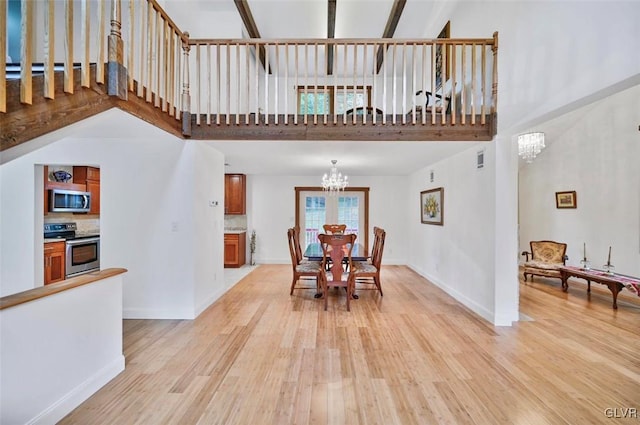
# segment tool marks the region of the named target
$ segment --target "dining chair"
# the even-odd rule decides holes
[[[303,258],[297,254],[296,243],[296,231],[292,228],[288,228],[287,233],[288,241],[293,273],[292,283],[291,284],[290,295],[292,295],[297,282],[302,278],[307,277],[315,278],[316,284],[316,292],[319,293],[321,284],[322,276],[323,275],[321,261],[317,261],[303,260]]]
[[[374,228],[374,243],[372,251],[372,256],[370,261],[355,261],[351,264],[353,268],[349,275],[350,282],[349,286],[352,287],[352,293],[355,292],[355,287],[356,281],[374,283],[381,296],[383,296],[383,292],[381,288],[381,283],[380,276],[382,255],[383,253],[386,236],[386,231],[381,228]]]
[[[327,310],[328,304],[328,288],[335,287],[346,288],[347,296],[347,311],[350,311],[350,302],[353,292],[348,273],[346,280],[342,279],[344,272],[342,264],[344,258],[348,265],[348,270],[352,270],[352,251],[357,235],[355,234],[337,235],[319,234],[318,238],[323,251],[323,256],[321,268],[323,271],[331,258],[330,272],[322,273],[322,291],[324,298],[324,309]]]
[[[295,226],[291,229],[293,229],[294,235],[294,240],[297,258],[298,258],[298,263],[305,261],[309,261],[304,259],[300,243],[300,228],[299,226]]]
[[[346,224],[324,224],[323,227],[325,233],[328,234],[344,234],[346,230],[347,226]]]

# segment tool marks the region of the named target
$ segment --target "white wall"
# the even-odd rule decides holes
[[[465,217],[457,217],[459,222],[472,223],[480,229],[494,229],[490,235],[481,230],[459,235],[448,229],[446,213],[444,229],[409,232],[411,251],[410,264],[420,272],[444,287],[457,298],[496,324],[508,324],[518,318],[517,235],[517,159],[513,144],[514,136],[533,123],[540,124],[561,112],[590,102],[595,92],[602,96],[620,90],[621,81],[628,86],[640,73],[640,57],[628,53],[640,50],[640,29],[636,24],[640,14],[638,3],[605,1],[581,2],[577,8],[574,2],[485,2],[461,1],[447,18],[451,20],[451,34],[453,38],[473,37],[499,31],[498,67],[498,135],[488,147],[493,177],[485,182],[488,188],[476,187],[474,181],[467,181],[463,175],[445,184],[445,203],[448,207],[451,195],[475,198],[477,190],[490,198],[490,205],[483,206],[495,212],[489,215],[480,215],[470,208]],[[468,245],[478,250],[478,246],[467,239],[483,238],[486,246],[472,255],[491,254],[491,259],[474,259],[464,251],[455,250],[460,245]],[[474,150],[435,164],[452,171],[464,155],[475,155]],[[411,197],[423,189],[416,182],[424,179],[424,170],[411,176]],[[440,245],[437,249],[423,242],[425,232]],[[442,264],[442,254],[433,250],[454,249]],[[454,274],[452,260],[463,273]],[[600,31],[603,22],[609,23],[607,31]],[[472,288],[457,278],[473,282]],[[440,29],[445,21],[432,23]],[[593,125],[607,127],[601,120]]]
[[[41,213],[40,191],[34,189],[41,176],[36,177],[35,165],[53,163],[74,164],[94,164],[101,168],[101,267],[123,267],[128,269],[124,287],[124,315],[130,318],[192,318],[225,289],[222,266],[223,246],[223,208],[208,207],[208,199],[223,199],[223,159],[221,154],[201,143],[181,140],[114,108],[104,113],[45,136],[48,141],[39,149],[4,164],[0,167],[2,209],[2,225],[1,294],[5,295],[42,285],[42,277],[34,274],[42,245]],[[38,140],[29,143],[39,146]]]
[[[194,272],[193,281],[195,285],[195,314],[199,314],[229,288],[224,283],[223,269],[224,257],[223,251],[224,239],[224,174],[220,171],[224,169],[224,159],[222,154],[216,150],[199,142],[192,142],[187,144],[187,150],[191,151],[190,157],[193,158],[193,194],[192,198],[193,206],[193,225],[189,226],[193,248],[194,261],[193,268]],[[211,202],[218,203],[211,206]]]
[[[409,177],[409,213],[403,217],[408,224],[408,262],[411,267],[489,321],[494,320],[494,277],[493,252],[495,233],[493,218],[495,214],[494,193],[495,166],[490,158],[492,154],[492,145],[479,145],[425,168]],[[422,190],[444,187],[443,206],[443,226],[421,223],[419,194]],[[481,169],[476,169],[477,151],[485,149],[485,166]],[[429,182],[431,169],[434,173],[434,183]]]
[[[527,122],[640,73],[640,57],[629,52],[640,51],[640,27],[636,24],[640,16],[640,5],[635,1],[601,1],[580,2],[556,1],[507,2],[501,1],[461,1],[451,17],[451,34],[453,38],[468,37],[499,31],[498,65],[499,129],[503,131],[523,122]]]
[[[100,281],[81,286],[0,311],[1,338],[0,349],[0,375],[1,379],[0,404],[0,424],[54,424],[121,372],[125,366],[122,338],[122,293],[123,275],[117,275]]]
[[[582,249],[586,243],[587,255],[593,267],[600,268],[607,262],[608,246],[612,246],[612,262],[616,272],[640,277],[640,139],[637,126],[640,121],[640,85],[598,102],[585,110],[571,127],[550,133],[554,136],[544,151],[530,164],[523,165],[520,170],[519,192],[520,196],[520,250],[530,252],[529,241],[549,239],[567,243],[568,264],[579,266],[584,254]],[[575,190],[577,194],[577,209],[556,209],[555,192]]]
[[[248,235],[254,228],[256,232],[256,251],[255,258],[257,263],[271,263],[290,264],[290,257],[286,237],[286,229],[295,225],[295,187],[318,186],[321,176],[283,176],[249,175],[247,183],[248,223]],[[383,258],[383,264],[405,264],[407,256],[406,236],[408,229],[405,218],[407,213],[407,178],[403,176],[376,177],[372,176],[349,176],[351,187],[369,187],[369,224],[370,228],[369,245],[373,243],[372,228],[376,226],[384,228],[387,233]],[[418,211],[417,199],[413,210]]]

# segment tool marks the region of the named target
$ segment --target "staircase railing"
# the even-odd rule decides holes
[[[32,104],[32,67],[21,65],[42,62],[44,67],[44,98],[54,98],[53,75],[56,63],[63,63],[65,93],[73,93],[74,60],[79,61],[83,87],[89,87],[90,64],[96,62],[96,83],[107,84],[109,94],[126,100],[128,96],[137,96],[181,122],[183,134],[190,135],[193,113],[195,125],[233,125],[362,124],[399,125],[486,124],[486,115],[495,113],[497,102],[497,32],[490,38],[466,39],[193,39],[176,25],[155,0],[111,0],[109,15],[106,10],[108,0],[80,0],[80,12],[74,10],[75,1],[45,0],[38,2],[21,0],[20,102],[24,104]],[[7,112],[6,62],[8,30],[0,32],[0,112]],[[0,0],[0,27],[7,28],[6,0]],[[61,33],[62,41],[55,37]]]

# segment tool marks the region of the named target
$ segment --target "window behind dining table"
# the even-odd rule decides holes
[[[318,234],[323,232],[323,225],[332,223],[347,224],[346,233],[354,233],[358,235],[357,242],[363,245],[367,245],[368,237],[366,228],[368,221],[368,188],[348,189],[338,194],[330,194],[319,188],[310,188],[296,188],[297,204],[296,223],[301,229],[300,242],[305,247],[310,243],[316,243]]]

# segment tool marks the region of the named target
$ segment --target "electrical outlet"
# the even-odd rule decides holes
[[[171,221],[171,231],[173,232],[177,232],[179,229],[179,223],[177,221],[173,221],[172,223]]]

